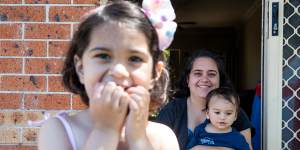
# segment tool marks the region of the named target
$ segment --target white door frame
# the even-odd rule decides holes
[[[263,62],[262,65],[263,93],[262,97],[263,105],[262,109],[263,114],[262,118],[262,134],[262,150],[280,150],[282,141],[282,81],[283,45],[283,8],[284,0],[263,0],[263,6],[262,4],[263,14],[263,32],[262,36],[263,40],[262,53],[262,58]],[[278,36],[272,36],[271,32],[272,22],[272,2],[279,2],[278,25]]]

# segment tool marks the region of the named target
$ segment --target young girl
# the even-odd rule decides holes
[[[115,1],[95,9],[90,12],[81,23],[72,40],[65,62],[65,66],[63,72],[63,80],[66,87],[72,92],[80,95],[83,102],[89,106],[88,109],[71,116],[61,114],[54,118],[48,120],[41,128],[38,142],[38,146],[40,150],[87,149],[109,150],[118,149],[170,149],[174,150],[179,149],[177,139],[171,129],[164,125],[148,121],[149,109],[152,110],[165,100],[166,90],[168,75],[164,68],[163,57],[162,52],[159,47],[163,44],[158,37],[164,37],[164,35],[157,35],[156,28],[151,24],[150,20],[145,12],[152,13],[151,9],[147,10],[143,10],[134,4],[126,1]],[[164,48],[170,44],[172,37],[165,37],[164,40],[171,39],[162,48]]]
[[[203,123],[199,125],[195,128],[194,134],[188,136],[193,136],[187,146],[187,149],[201,150],[206,148],[202,146],[201,147],[196,145],[201,145],[212,147],[219,147],[218,149],[222,149],[220,147],[224,147],[223,149],[245,150],[249,150],[250,148],[244,137],[237,131],[233,128],[231,126],[236,119],[239,111],[239,103],[240,103],[238,95],[231,89],[227,88],[217,88],[208,93],[207,98],[207,102],[206,106],[207,110],[207,120]]]

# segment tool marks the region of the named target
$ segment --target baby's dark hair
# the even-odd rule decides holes
[[[73,37],[68,50],[62,74],[63,74],[63,83],[66,88],[73,93],[80,95],[82,101],[87,105],[89,105],[89,99],[85,90],[84,85],[80,83],[78,76],[76,72],[74,61],[74,56],[79,56],[77,57],[82,58],[84,52],[88,46],[90,41],[90,37],[93,30],[97,27],[102,26],[105,24],[117,24],[124,25],[129,28],[135,29],[143,33],[147,40],[150,53],[153,59],[152,78],[156,78],[156,64],[160,61],[164,61],[163,52],[159,48],[158,37],[155,29],[149,20],[143,12],[140,7],[133,3],[128,1],[111,1],[104,5],[99,7],[92,10],[86,15],[85,15]],[[154,81],[154,87],[150,90],[151,97],[150,110],[153,109],[151,106],[158,106],[162,105],[165,101],[166,96],[166,92],[168,85],[169,76],[167,70],[163,70],[161,74],[160,78]]]
[[[240,100],[238,95],[235,91],[235,90],[231,88],[221,87],[222,88],[217,88],[209,92],[206,97],[206,109],[210,108],[208,107],[210,102],[211,102],[212,97],[216,96],[221,97],[228,101],[236,106],[236,110],[237,114],[239,112]]]

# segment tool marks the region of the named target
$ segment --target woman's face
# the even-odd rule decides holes
[[[190,91],[190,95],[193,97],[198,97],[205,98],[210,91],[219,87],[220,81],[220,77],[218,69],[216,62],[212,59],[208,57],[202,57],[195,59],[195,60],[188,78],[188,86]]]
[[[82,58],[75,57],[77,71],[80,81],[85,87],[88,96],[90,99],[97,83],[115,82],[117,86],[123,87],[125,90],[131,87],[139,85],[149,89],[151,85],[153,61],[152,57],[150,53],[146,37],[142,32],[125,26],[125,25],[113,23],[108,23],[95,28],[91,33],[90,42],[83,55]]]

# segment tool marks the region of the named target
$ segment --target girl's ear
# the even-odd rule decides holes
[[[77,75],[81,83],[84,84],[84,79],[83,66],[82,61],[76,54],[74,57],[74,64]]]
[[[156,81],[158,81],[161,76],[162,73],[164,68],[164,64],[163,61],[158,61],[155,67],[155,72],[156,74],[155,79],[154,77],[151,81],[150,88],[151,90],[154,86]]]
[[[165,67],[163,61],[158,61],[158,64],[157,62],[155,69],[156,67],[156,80],[158,80],[159,79],[164,68]]]

